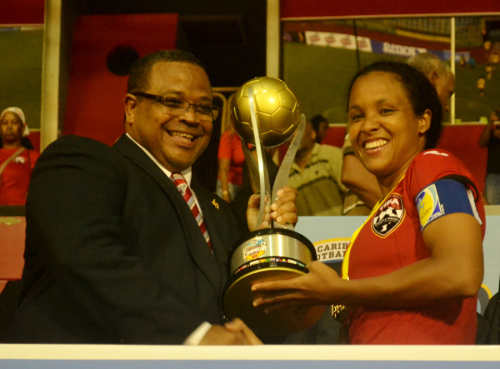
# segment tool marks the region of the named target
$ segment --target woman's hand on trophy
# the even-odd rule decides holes
[[[335,304],[341,302],[342,298],[342,286],[346,281],[342,280],[332,268],[319,261],[315,261],[307,265],[309,273],[291,279],[259,282],[254,283],[251,288],[253,295],[253,306],[263,308],[267,312],[289,307],[293,306],[308,305],[322,305]]]

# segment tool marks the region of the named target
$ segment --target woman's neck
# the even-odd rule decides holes
[[[394,188],[400,181],[403,176],[404,172],[403,170],[402,174],[399,174],[399,171],[397,177],[389,179],[386,177],[382,178],[382,179],[378,178],[379,185],[382,193],[381,199],[384,199]]]
[[[393,190],[396,186],[402,179],[413,160],[420,152],[416,152],[415,155],[411,156],[400,169],[394,172],[387,175],[381,176],[377,176],[377,180],[379,184],[380,188],[382,192],[382,199]]]

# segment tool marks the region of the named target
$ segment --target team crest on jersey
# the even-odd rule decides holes
[[[372,223],[372,230],[378,235],[382,237],[388,236],[401,222],[403,218],[404,214],[404,208],[402,199],[400,195],[396,194],[392,194],[379,208],[373,218]]]

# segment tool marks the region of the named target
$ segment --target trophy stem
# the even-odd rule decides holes
[[[270,192],[271,194],[269,176],[261,142],[260,133],[257,114],[253,90],[249,87],[249,107],[253,134],[256,148],[260,190],[260,203],[258,217],[258,224],[261,224],[263,220],[266,203],[266,201],[270,201]]]

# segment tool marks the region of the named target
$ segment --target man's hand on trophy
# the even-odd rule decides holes
[[[212,325],[200,342],[200,345],[255,345],[262,344],[262,342],[246,324],[239,319],[235,319],[223,325]]]
[[[277,197],[272,204],[265,207],[265,211],[262,223],[257,225],[260,202],[260,194],[255,194],[251,196],[248,202],[247,213],[247,222],[250,231],[271,227],[271,221],[272,221],[285,228],[292,227],[296,224],[298,219],[297,214],[297,210],[295,204],[297,193],[295,189],[287,186],[280,189],[277,193]]]
[[[270,206],[266,205],[264,211],[264,216],[261,224],[258,224],[258,219],[260,208],[260,194],[252,194],[248,200],[246,216],[247,216],[247,221],[248,227],[250,231],[255,231],[261,229],[270,227]],[[267,197],[265,202],[267,205],[269,201]]]
[[[307,265],[309,273],[294,278],[254,283],[251,288],[253,295],[253,306],[262,308],[267,312],[295,306],[327,305],[338,302],[342,297],[342,287],[344,282],[333,269],[319,261],[315,261]]]

